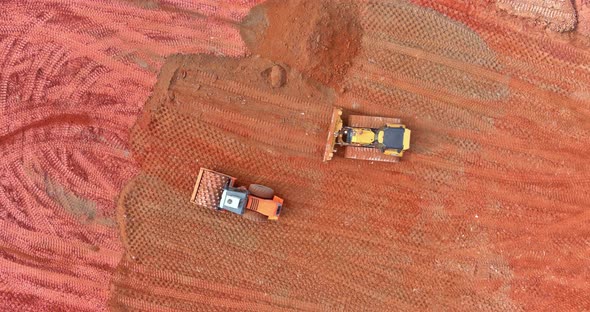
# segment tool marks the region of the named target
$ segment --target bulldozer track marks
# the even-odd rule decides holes
[[[256,311],[299,310],[311,311],[402,310],[467,311],[588,310],[589,268],[589,189],[590,74],[585,0],[576,2],[580,27],[563,34],[544,30],[536,22],[510,16],[488,1],[419,0],[405,1],[374,0],[355,3],[358,12],[335,0],[347,14],[355,14],[363,30],[357,51],[336,62],[346,68],[328,88],[297,73],[314,71],[281,61],[249,56],[237,28],[256,1],[95,1],[73,5],[71,0],[21,1],[3,1],[4,19],[0,19],[0,221],[1,232],[0,277],[7,286],[0,294],[0,310],[89,310],[111,307],[116,310],[191,311],[245,309]],[[327,164],[321,161],[332,106],[342,107],[354,114],[399,117],[412,131],[412,147],[398,164],[363,162],[336,157]],[[286,202],[279,223],[256,222],[190,205],[190,193],[200,166],[232,174],[245,183],[270,184]],[[276,65],[287,79],[275,81],[265,76]],[[322,28],[309,42],[330,45]],[[317,20],[320,26],[332,12],[327,4]],[[335,31],[346,45],[348,31]],[[77,287],[61,287],[64,281]]]

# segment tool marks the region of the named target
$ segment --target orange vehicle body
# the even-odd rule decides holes
[[[283,199],[277,196],[273,196],[273,199],[265,199],[249,194],[246,209],[250,210],[255,211],[263,215],[268,217],[269,220],[277,220],[280,213],[280,209],[284,201]]]
[[[248,210],[253,211],[265,216],[270,220],[278,220],[284,201],[281,197],[274,196],[274,191],[270,188],[255,184],[252,184],[247,190],[244,186],[238,187],[233,186],[237,178],[205,168],[201,168],[190,200],[197,205],[219,210],[225,210],[242,215]]]

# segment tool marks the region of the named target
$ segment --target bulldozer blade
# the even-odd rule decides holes
[[[334,152],[336,141],[337,136],[339,131],[343,128],[343,122],[341,117],[342,113],[342,108],[333,108],[330,125],[328,129],[328,133],[323,159],[324,162],[332,159]]]

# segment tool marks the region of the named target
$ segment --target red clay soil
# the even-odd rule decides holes
[[[337,89],[352,61],[359,51],[362,29],[359,22],[358,5],[350,1],[284,0],[271,0],[254,8],[242,22],[240,30],[243,38],[249,49],[252,53],[277,62],[285,63],[297,69],[307,76]]]
[[[517,33],[522,21],[498,14],[493,6],[471,6],[429,3],[446,14],[410,3],[377,1],[360,6],[358,20],[363,30],[360,48],[339,83],[347,92],[332,92],[313,74],[314,64],[289,62],[290,57],[256,54],[238,59],[200,55],[174,56],[164,65],[154,92],[132,134],[132,149],[142,171],[121,193],[118,215],[127,252],[115,276],[111,304],[116,308],[201,310],[206,308],[228,310],[454,310],[584,310],[590,307],[586,293],[590,288],[589,241],[588,146],[590,104],[587,97],[590,73],[579,65],[590,61],[585,49],[577,47],[587,39],[564,37],[548,41],[539,28]],[[401,118],[413,131],[413,148],[399,164],[363,162],[339,158],[322,164],[322,154],[331,108],[334,103],[351,111]],[[220,213],[192,205],[188,201],[199,167],[211,168],[237,177],[241,182],[271,185],[287,202],[280,222],[257,224],[233,214]],[[271,81],[269,73],[278,62],[287,75],[282,88]],[[296,37],[298,42],[305,42],[324,28],[314,24]],[[305,60],[309,51],[302,49],[289,52]],[[272,40],[286,40],[293,37],[279,32]],[[272,23],[262,33],[271,34]],[[497,24],[497,17],[511,22]]]
[[[160,1],[175,10],[122,1],[1,1],[0,20],[0,229],[0,311],[107,311],[113,273],[123,254],[123,250],[115,217],[115,201],[126,181],[137,174],[137,166],[130,154],[128,140],[129,132],[149,95],[165,57],[174,53],[221,53],[227,55],[245,54],[245,48],[234,26],[256,1],[216,1],[214,6],[182,1]]]
[[[472,2],[416,0],[363,2],[354,9],[337,11],[341,4],[309,1],[274,3],[255,9],[242,23],[255,37],[242,30],[247,50],[237,25],[255,2],[230,0],[189,3],[185,1],[45,2],[4,1],[0,26],[0,221],[3,229],[0,233],[0,311],[100,310],[185,311],[219,310],[454,311],[590,311],[590,179],[590,68],[587,1],[575,0],[580,19],[574,29],[560,34],[527,17],[516,17],[490,1]],[[352,112],[401,118],[413,131],[412,148],[398,164],[363,162],[341,158],[320,162],[332,104]],[[255,182],[272,186],[285,200],[285,209],[279,222],[256,223],[232,214],[203,209],[188,203],[194,180],[201,165],[236,176],[244,184]],[[337,28],[347,29],[357,35],[337,35]],[[271,46],[273,41],[291,49]]]
[[[577,22],[577,13],[574,5],[573,0],[498,0],[495,5],[501,9],[506,11],[510,14],[529,19],[542,26],[545,26],[554,31],[561,32],[571,31],[575,29]]]

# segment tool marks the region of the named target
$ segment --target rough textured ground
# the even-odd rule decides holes
[[[549,29],[560,32],[571,31],[576,28],[577,20],[577,14],[572,0],[523,0],[518,1],[508,0],[498,0],[496,3],[499,8],[505,10],[511,14],[521,17],[531,19],[543,26],[547,26]]]
[[[241,40],[238,24],[255,3],[161,1],[97,2],[82,5],[69,2],[4,2],[0,31],[1,59],[0,84],[1,204],[0,261],[0,308],[7,310],[104,310],[109,305],[118,310],[433,310],[506,310],[589,311],[590,202],[589,185],[590,76],[587,1],[577,1],[578,23],[573,30],[559,34],[532,19],[498,9],[499,2],[416,1],[412,3],[393,1],[364,2],[342,11],[343,3],[289,2],[290,11],[273,2],[263,12],[244,20],[255,36],[245,38],[252,51],[251,38],[298,48],[293,39],[309,45],[274,56],[269,46],[241,59],[227,58],[248,52]],[[413,147],[399,164],[366,163],[337,158],[326,164],[320,161],[331,104],[356,112],[401,117],[413,131]],[[272,185],[287,202],[279,223],[255,223],[231,214],[221,214],[188,204],[191,188],[200,165],[237,176],[242,183],[257,182]],[[338,42],[354,47],[343,54],[317,49],[317,38],[332,38],[336,27],[360,25],[359,32],[344,32]],[[269,69],[277,64],[285,70],[284,87],[273,87]],[[167,55],[178,53],[210,53],[169,57],[139,120],[135,123]],[[325,59],[324,63],[302,62],[311,52]],[[280,35],[282,30],[301,29],[300,34]],[[267,21],[268,29],[257,27],[255,21]],[[323,75],[331,68],[341,69],[334,75]],[[308,13],[310,23],[297,20]]]
[[[272,0],[267,2],[263,5],[255,7],[241,23],[240,32],[251,53],[275,61],[279,61],[291,64],[305,75],[322,83],[338,88],[346,72],[351,66],[352,58],[358,54],[360,41],[363,29],[360,25],[359,20],[358,5],[347,1],[319,1],[315,0],[295,1]]]
[[[115,217],[115,201],[124,183],[137,173],[137,165],[129,153],[128,135],[156,80],[157,74],[165,56],[175,53],[214,53],[230,55],[244,54],[245,48],[234,26],[254,3],[250,2],[215,1],[215,5],[180,1],[143,2],[123,1],[2,1],[0,7],[0,236],[0,311],[106,311],[112,274],[123,253]]]

